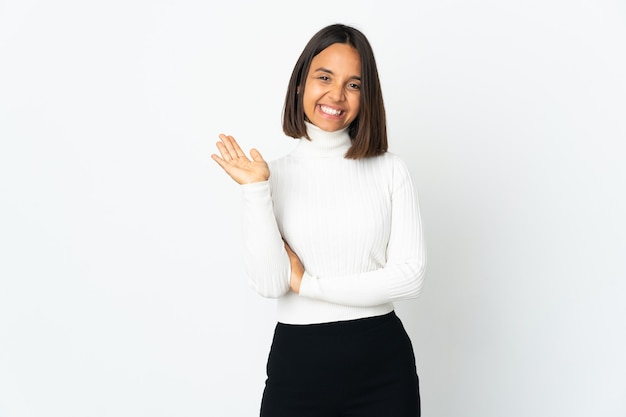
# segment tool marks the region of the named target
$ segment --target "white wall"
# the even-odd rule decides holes
[[[0,417],[146,416],[256,416],[274,319],[273,301],[259,298],[247,287],[240,258],[239,191],[210,159],[219,132],[234,134],[246,147],[257,146],[271,160],[294,146],[280,131],[282,100],[291,68],[305,43],[320,27],[337,21],[355,25],[368,35],[377,55],[388,111],[391,148],[409,163],[421,201],[429,251],[429,279],[421,299],[397,305],[415,345],[421,381],[424,417],[626,416],[626,306],[625,225],[626,6],[620,0],[464,1],[399,2],[347,1],[333,3],[164,1],[133,0],[101,2],[0,1]]]

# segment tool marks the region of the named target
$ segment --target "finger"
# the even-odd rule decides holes
[[[253,148],[252,148],[250,152],[250,154],[253,160],[256,161],[264,161],[264,159],[261,154],[257,149]]]
[[[228,151],[232,159],[240,157],[245,157],[239,146],[233,137],[228,135],[220,135],[224,145]]]
[[[226,146],[225,146],[223,142],[217,142],[216,145],[220,153],[223,160],[225,161],[229,161],[233,159],[231,155]]]
[[[232,136],[228,136],[231,142],[231,144],[236,153],[238,157],[246,157],[246,156],[243,151],[240,147],[237,141]]]
[[[286,250],[290,255],[295,253],[293,251],[290,247],[287,242],[283,240],[284,242],[284,246]]]
[[[231,153],[231,150],[228,148],[232,148],[230,145],[230,141],[229,136],[224,134],[220,134],[219,136],[220,142],[217,142],[217,146],[221,154],[224,159],[229,161],[235,157],[235,152]]]
[[[218,163],[222,168],[226,170],[227,162],[222,158],[215,154],[212,154],[211,157],[214,161]]]

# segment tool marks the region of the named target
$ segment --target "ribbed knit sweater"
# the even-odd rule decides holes
[[[393,311],[395,301],[417,297],[421,291],[425,274],[426,256],[418,202],[408,169],[399,157],[389,152],[376,157],[354,160],[343,158],[351,143],[347,130],[328,133],[307,122],[307,132],[311,140],[302,138],[290,153],[269,163],[271,177],[266,181],[243,185],[243,224],[245,265],[250,285],[263,297],[277,298],[277,318],[279,322],[291,324],[309,324],[348,320],[381,315]],[[283,238],[300,258],[305,270],[298,295],[290,290],[290,262],[283,243]]]

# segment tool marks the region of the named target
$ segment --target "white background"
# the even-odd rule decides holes
[[[0,417],[257,416],[274,322],[274,301],[260,298],[247,286],[240,257],[240,190],[210,158],[219,132],[234,134],[246,149],[256,145],[269,160],[290,151],[295,142],[283,136],[280,122],[284,94],[293,65],[308,39],[320,28],[335,21],[354,25],[368,36],[376,53],[387,108],[391,146],[410,166],[421,203],[429,254],[428,278],[421,298],[396,305],[416,348],[425,417],[626,416],[626,242],[626,120],[626,4],[620,0],[450,0],[407,2],[390,1],[288,2],[114,0],[109,2],[0,0]]]

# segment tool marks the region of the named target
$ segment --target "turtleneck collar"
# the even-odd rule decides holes
[[[292,156],[307,157],[343,157],[352,144],[348,132],[348,128],[332,132],[327,132],[308,122],[305,122],[307,129],[307,133],[311,140],[305,138],[301,138],[297,146],[292,152]]]

